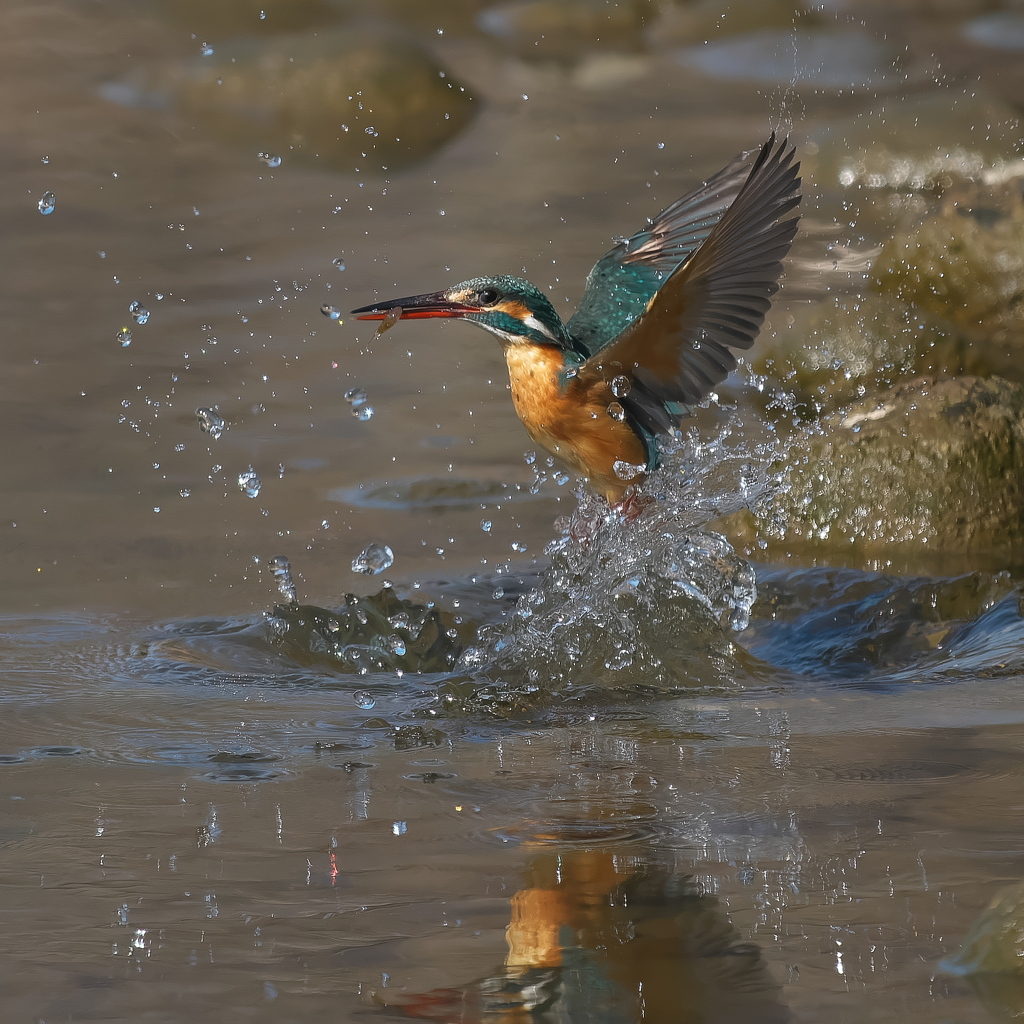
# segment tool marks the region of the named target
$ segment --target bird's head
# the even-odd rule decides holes
[[[570,347],[569,338],[561,319],[546,296],[525,279],[503,275],[477,278],[460,283],[440,292],[429,293],[377,303],[351,311],[360,320],[384,320],[392,310],[401,309],[398,319],[443,318],[458,318],[474,323],[495,335],[506,345],[526,343],[552,345],[562,348]]]

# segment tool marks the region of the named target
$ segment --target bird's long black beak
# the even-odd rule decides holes
[[[376,303],[353,310],[351,314],[362,320],[384,320],[390,311],[400,309],[399,319],[435,318],[440,317],[460,317],[473,312],[479,312],[478,308],[449,300],[443,292],[434,292]]]

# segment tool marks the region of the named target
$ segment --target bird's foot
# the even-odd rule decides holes
[[[627,493],[623,500],[612,507],[622,515],[625,521],[632,522],[638,519],[656,501],[652,496],[642,494],[634,490]]]

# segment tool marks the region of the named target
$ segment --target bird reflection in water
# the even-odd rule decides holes
[[[791,1017],[778,998],[779,991],[755,945],[743,943],[715,897],[701,893],[688,877],[642,855],[589,850],[539,854],[529,863],[524,886],[511,898],[511,920],[506,932],[508,951],[504,964],[490,976],[460,987],[407,996],[393,1008],[414,1019],[455,1024],[515,1024],[522,1022],[577,1024],[782,1024]]]

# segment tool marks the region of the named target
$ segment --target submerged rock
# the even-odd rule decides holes
[[[217,47],[214,56],[201,59],[168,85],[174,106],[219,136],[254,149],[279,153],[287,160],[295,155],[327,167],[348,170],[394,166],[423,158],[456,134],[470,120],[473,103],[471,95],[423,49],[401,37],[388,34],[321,33],[316,36],[281,37],[269,42],[246,40]]]
[[[911,381],[823,418],[819,431],[810,432],[787,453],[772,519],[764,524],[765,535],[790,547],[804,543],[814,546],[858,545],[871,549],[903,544],[949,551],[995,551],[1024,546],[1024,387],[998,378],[958,378]]]

